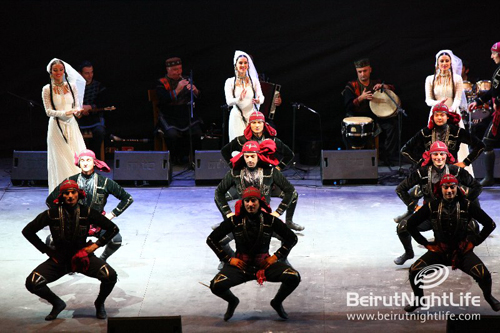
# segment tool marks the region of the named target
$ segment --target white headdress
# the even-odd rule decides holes
[[[440,50],[436,55],[435,68],[438,68],[438,61],[440,56],[444,54],[448,54],[450,56],[451,60],[453,73],[461,77],[462,73],[462,66],[463,68],[462,60],[458,57],[450,50]],[[462,92],[461,103],[460,107],[467,108],[467,100],[464,89]]]
[[[257,71],[254,65],[251,57],[246,53],[242,51],[236,50],[234,55],[233,64],[235,67],[236,65],[237,59],[242,56],[246,57],[248,61],[249,67],[248,65],[247,75],[249,75],[254,83],[259,82]],[[235,68],[235,72],[237,73],[237,71]]]
[[[84,95],[85,91],[86,82],[84,78],[69,64],[58,58],[54,58],[48,63],[47,68],[47,72],[51,75],[51,64],[57,60],[61,61],[64,65],[67,76],[70,84],[74,84],[76,87],[78,92],[77,101],[77,107],[82,109]]]

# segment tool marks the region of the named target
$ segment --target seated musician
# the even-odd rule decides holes
[[[193,98],[198,99],[200,96],[200,92],[195,85],[192,85],[187,77],[182,76],[182,62],[180,58],[174,57],[166,60],[166,76],[158,80],[156,88],[159,104],[160,112],[156,131],[163,134],[168,149],[175,164],[182,164],[183,152],[189,150],[189,135],[190,131],[193,141],[193,150],[200,146],[202,132],[199,120],[191,116],[191,90],[193,93]]]
[[[373,99],[373,93],[382,88],[384,89],[395,90],[393,85],[381,83],[381,80],[370,78],[372,70],[369,59],[365,58],[354,62],[357,75],[357,79],[348,82],[342,93],[344,100],[346,111],[348,117],[369,117],[373,119],[378,128],[375,135],[381,134],[385,136],[383,147],[380,152],[380,158],[386,165],[390,165],[390,160],[397,158],[397,117],[380,118],[375,115],[370,108],[369,101]]]
[[[91,131],[92,135],[87,145],[89,149],[95,152],[99,152],[101,149],[101,145],[105,137],[105,131],[104,112],[97,112],[93,111],[104,106],[106,88],[102,84],[102,83],[93,79],[94,74],[93,69],[93,65],[89,61],[85,61],[79,66],[78,70],[85,80],[86,82],[83,104],[83,111],[78,121],[81,131]]]

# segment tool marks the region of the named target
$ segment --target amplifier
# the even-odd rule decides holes
[[[358,180],[378,180],[378,169],[377,150],[321,150],[321,173],[323,185],[326,181],[355,179]]]
[[[15,181],[18,180],[41,180],[48,181],[47,160],[47,151],[14,151],[13,156],[13,162],[11,176],[11,180]]]
[[[219,182],[225,175],[230,169],[229,165],[226,162],[222,156],[219,150],[197,151],[195,153],[195,184],[214,183]]]
[[[113,180],[117,181],[124,180],[141,181],[139,180],[152,181],[158,181],[170,184],[172,177],[172,172],[170,164],[170,151],[115,151],[114,158]]]

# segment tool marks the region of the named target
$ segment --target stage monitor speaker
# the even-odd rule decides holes
[[[170,183],[172,176],[172,172],[170,164],[170,155],[169,151],[115,151],[114,158],[113,180],[118,181],[122,180],[125,181],[156,181]]]
[[[227,163],[222,156],[220,150],[215,150],[201,151],[197,150],[195,153],[195,181],[196,185],[201,184],[218,183],[225,175],[230,169],[229,165]]]
[[[500,332],[500,316],[491,315],[473,314],[468,314],[466,313],[462,315],[480,315],[479,319],[460,319],[455,318],[455,320],[447,319],[446,332],[448,333],[468,333],[472,332],[491,333],[496,333]]]
[[[321,150],[321,174],[323,184],[336,180],[378,180],[378,169],[377,150]]]
[[[139,332],[156,333],[182,333],[181,316],[165,316],[161,317],[108,317],[108,326],[107,333],[135,333]]]
[[[484,178],[486,174],[485,165],[485,157],[483,152],[472,164],[475,178]],[[494,177],[496,178],[500,178],[500,149],[494,149],[495,154]]]
[[[48,180],[47,163],[47,151],[14,151],[13,156],[13,162],[11,176],[11,180],[15,181],[18,180],[41,180],[46,181]]]

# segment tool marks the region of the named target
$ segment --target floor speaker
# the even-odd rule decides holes
[[[351,179],[362,180],[378,180],[378,169],[377,150],[321,150],[321,173],[323,185],[324,184],[334,180],[347,180]]]
[[[484,153],[482,153],[472,164],[475,178],[484,178],[486,174],[485,168]],[[494,149],[495,155],[494,176],[496,178],[500,178],[500,149]]]
[[[135,333],[139,332],[156,333],[182,333],[181,316],[165,316],[161,317],[108,317],[108,326],[107,333]]]
[[[196,150],[195,153],[195,184],[201,184],[218,183],[225,175],[230,169],[227,163],[222,156],[220,150],[214,150],[200,151]]]
[[[115,151],[114,158],[113,180],[118,181],[122,180],[127,181],[156,181],[170,183],[172,176],[172,172],[170,164],[170,153],[167,151]]]
[[[15,181],[22,180],[48,180],[47,163],[47,151],[14,151],[13,156],[13,162],[11,176],[11,180]]]

